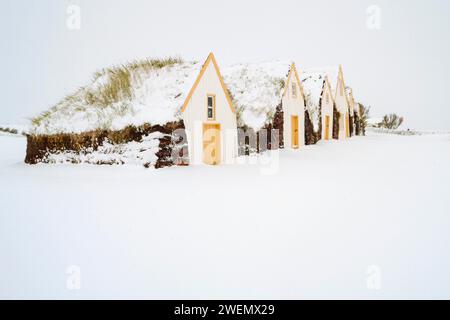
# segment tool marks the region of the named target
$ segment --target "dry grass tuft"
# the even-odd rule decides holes
[[[105,107],[123,100],[128,100],[132,98],[131,75],[131,70],[124,66],[105,70],[103,74],[98,78],[94,82],[100,79],[100,77],[104,80],[101,84],[93,88],[86,89],[84,96],[86,104],[91,105]]]
[[[182,59],[178,57],[167,57],[169,58],[136,60],[122,65],[104,69],[94,73],[92,84],[87,87],[83,87],[73,94],[67,96],[56,105],[47,111],[43,112],[31,120],[33,126],[40,126],[44,120],[50,118],[55,111],[63,109],[69,106],[76,106],[75,111],[83,111],[87,108],[84,106],[92,106],[102,108],[113,105],[117,103],[133,99],[133,93],[132,82],[134,75],[138,75],[140,71],[145,73],[153,70],[162,68],[181,63],[183,63]]]

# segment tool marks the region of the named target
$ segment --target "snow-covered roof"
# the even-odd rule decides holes
[[[349,99],[349,103],[350,101],[354,102],[353,90],[352,88],[347,86],[345,89],[346,91],[347,96]]]
[[[254,63],[246,63],[233,65],[222,69],[222,73],[225,83],[231,94],[234,104],[237,109],[238,121],[239,125],[247,125],[255,130],[259,130],[271,121],[281,100],[289,71],[292,63],[284,61],[278,61],[274,62]]]
[[[348,97],[350,103],[351,102],[353,105],[353,112],[357,112],[359,115],[359,104],[355,101],[353,93],[353,89],[351,87],[347,86],[346,89],[346,93]]]
[[[306,103],[306,107],[309,114],[315,130],[319,130],[320,106],[320,101],[325,83],[326,74],[323,72],[307,71],[303,71],[300,76],[305,96]]]
[[[321,73],[302,72],[300,77],[302,82],[304,92],[306,100],[313,105],[319,105],[320,100],[323,88],[325,81],[325,74]]]
[[[312,68],[303,70],[304,75],[305,74],[319,74],[323,76],[324,77],[326,76],[330,85],[332,92],[333,97],[335,96],[337,85],[339,73],[339,66],[328,66],[330,67],[326,67]]]
[[[77,133],[100,129],[120,130],[129,125],[141,125],[145,123],[156,124],[164,124],[181,118],[180,109],[202,67],[202,63],[177,61],[161,66],[152,64],[150,59],[141,63],[136,63],[116,68],[103,70],[96,75],[90,85],[82,88],[33,120],[32,132],[36,134],[52,134],[66,132]]]
[[[346,90],[347,95],[350,95],[348,96],[352,95],[352,91],[353,92],[351,87],[347,86],[346,86],[345,90]]]

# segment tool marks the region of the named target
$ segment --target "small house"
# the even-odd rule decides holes
[[[333,137],[333,121],[334,101],[334,97],[328,77],[326,73],[312,70],[306,70],[301,73],[302,84],[304,91],[306,102],[306,108],[312,123],[316,140],[331,140]]]
[[[331,89],[334,102],[335,106],[334,127],[333,134],[334,138],[341,140],[350,137],[350,113],[348,95],[347,95],[342,66],[340,65],[338,66],[315,69],[313,71],[322,73],[326,75]]]
[[[336,108],[339,114],[339,132],[338,136],[340,140],[350,137],[350,109],[348,97],[345,84],[342,66],[340,65],[339,67],[333,68],[330,74],[330,80],[332,83],[332,88],[334,87],[335,92],[334,97]]]
[[[190,163],[202,163],[215,165],[227,162],[236,157],[238,149],[237,136],[236,111],[219,69],[217,62],[213,54],[211,53],[202,67],[181,108],[183,121],[186,129],[190,159]]]
[[[200,163],[219,164],[230,158],[237,156],[236,113],[212,52],[204,63],[184,61],[178,58],[156,59],[147,59],[101,70],[95,73],[91,83],[63,99],[58,104],[32,119],[33,125],[27,140],[27,150],[26,163],[34,164],[39,162],[59,163],[124,164],[130,163],[159,168],[174,165],[183,165]]]
[[[348,96],[350,115],[350,124],[351,122],[350,129],[350,135],[361,135],[360,122],[360,107],[359,103],[355,101],[354,97],[353,90],[351,87],[347,87],[346,90]]]
[[[254,152],[260,152],[270,149],[275,149],[279,146],[284,148],[297,149],[304,145],[304,94],[299,75],[293,62],[273,62],[237,64],[224,69],[224,79],[236,109],[239,132],[239,154],[248,154]]]

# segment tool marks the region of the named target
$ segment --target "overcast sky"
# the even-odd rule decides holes
[[[346,83],[353,87],[356,99],[371,106],[374,117],[393,111],[405,116],[407,127],[421,129],[450,129],[450,100],[448,96],[450,79],[450,0],[393,0],[377,1],[355,0],[336,0],[206,1],[187,0],[181,1],[121,0],[0,0],[1,69],[4,75],[0,79],[1,96],[0,103],[0,123],[18,123],[50,107],[65,95],[88,83],[94,71],[115,64],[138,58],[177,55],[189,60],[204,60],[210,51],[214,52],[220,65],[244,61],[257,61],[279,59],[296,61],[298,69],[343,64]],[[81,29],[72,31],[67,25],[67,9],[71,5],[78,5],[81,10]],[[382,11],[378,30],[373,10],[367,13],[367,9],[374,5]]]

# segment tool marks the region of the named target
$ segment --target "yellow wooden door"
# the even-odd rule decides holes
[[[298,149],[299,147],[299,141],[298,122],[298,116],[291,116],[291,122],[292,140],[292,148],[294,149]]]
[[[325,140],[329,140],[331,138],[329,137],[330,131],[330,117],[331,116],[327,115],[325,117]]]
[[[221,157],[220,148],[220,124],[214,124],[204,123],[203,128],[203,162],[207,164],[216,165],[220,164]]]
[[[349,121],[349,115],[350,114],[346,113],[345,124],[346,134],[347,138],[350,137],[350,129],[349,124],[350,126]]]

